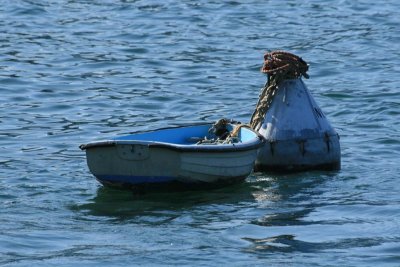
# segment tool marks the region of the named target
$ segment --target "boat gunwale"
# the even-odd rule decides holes
[[[187,145],[183,145],[171,143],[159,142],[151,141],[129,140],[111,140],[91,142],[91,143],[81,145],[80,149],[84,150],[92,148],[107,147],[111,147],[121,145],[142,145],[146,146],[150,148],[164,148],[184,152],[204,152],[209,153],[245,151],[259,148],[265,143],[265,139],[259,136],[255,136],[254,140],[242,143],[223,144],[207,145],[199,145],[193,144]]]
[[[257,132],[250,128],[247,128],[255,134],[254,138],[249,141],[237,143],[225,144],[202,144],[198,145],[194,144],[182,144],[163,142],[156,141],[130,140],[121,140],[115,139],[100,141],[96,141],[81,145],[78,147],[82,150],[91,149],[89,148],[107,147],[121,145],[142,145],[147,146],[150,148],[164,148],[182,152],[191,152],[214,153],[225,152],[246,151],[260,148],[266,141],[264,137]],[[200,124],[179,126],[175,127],[171,127],[160,129],[135,133],[135,134],[148,133],[171,129],[176,129],[189,127],[194,126],[208,125],[212,125],[212,123],[202,123]]]

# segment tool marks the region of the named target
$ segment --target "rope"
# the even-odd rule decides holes
[[[246,124],[238,124],[240,125],[236,125],[234,129],[231,132],[229,136],[230,137],[236,137],[236,139],[239,135],[240,130],[245,127],[250,128],[250,126]]]
[[[196,143],[197,145],[204,144],[231,144],[241,142],[239,137],[240,129],[244,127],[246,127],[250,128],[250,126],[246,124],[237,124],[230,132],[228,129],[228,124],[237,123],[237,122],[223,118],[214,123],[212,127],[208,131],[211,136],[208,137],[210,138],[205,137],[205,138],[200,140]]]
[[[255,110],[250,121],[250,125],[253,129],[258,131],[260,128],[264,119],[265,115],[269,108],[278,89],[278,85],[283,81],[289,79],[295,79],[301,77],[309,78],[307,73],[308,69],[308,65],[302,58],[288,52],[282,51],[273,51],[264,55],[264,63],[261,72],[268,74],[268,79],[262,90]]]

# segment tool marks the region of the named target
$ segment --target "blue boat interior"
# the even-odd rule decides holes
[[[205,137],[208,139],[212,139],[213,135],[209,133],[209,129],[213,126],[209,124],[204,124],[206,125],[201,125],[172,128],[148,132],[142,133],[133,134],[114,138],[114,140],[122,140],[126,141],[130,140],[143,141],[149,141],[158,142],[179,144],[184,145],[192,145],[197,143],[201,139]],[[239,135],[240,141],[243,142],[254,140],[254,138],[258,135],[250,129],[243,127],[240,130]],[[228,124],[228,130],[231,131],[233,130],[234,126]]]

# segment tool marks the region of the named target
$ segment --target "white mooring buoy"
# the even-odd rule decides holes
[[[277,51],[264,55],[265,62],[262,71],[268,74],[268,81],[261,95],[255,112],[252,117],[251,126],[259,132],[267,141],[264,147],[260,148],[255,165],[255,171],[291,171],[314,170],[340,170],[340,149],[339,136],[333,128],[303,82],[301,76],[308,78],[306,72],[309,66],[300,58],[287,52]]]

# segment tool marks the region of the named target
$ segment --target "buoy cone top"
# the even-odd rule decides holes
[[[315,169],[324,169],[331,170],[340,168],[340,150],[339,137],[318,105],[308,90],[301,77],[309,78],[307,74],[308,66],[306,62],[298,56],[282,51],[276,51],[264,55],[264,64],[261,71],[268,75],[268,80],[261,93],[257,105],[250,122],[251,126],[267,139],[267,144],[260,151],[255,166],[255,170],[278,171],[291,171]]]

